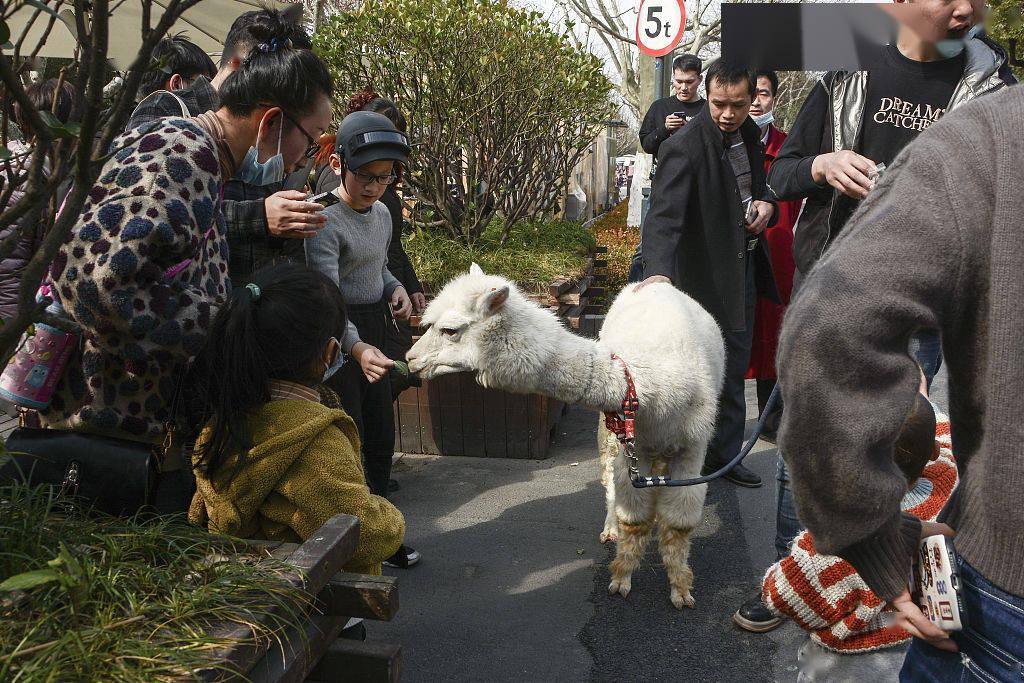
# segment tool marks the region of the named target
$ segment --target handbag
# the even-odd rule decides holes
[[[171,404],[171,417],[165,425],[165,436],[160,445],[83,432],[26,427],[24,411],[21,425],[8,436],[5,446],[10,460],[0,468],[0,483],[22,482],[32,486],[49,485],[55,488],[58,496],[96,510],[117,516],[132,516],[153,502],[162,460],[175,443],[175,420],[178,412],[181,384],[184,376],[181,372]]]

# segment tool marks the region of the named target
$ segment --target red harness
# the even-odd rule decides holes
[[[612,354],[612,359],[618,361],[622,364],[627,384],[627,391],[619,412],[605,412],[605,423],[608,430],[612,432],[627,449],[628,457],[632,455],[632,448],[635,441],[635,416],[639,406],[638,400],[633,379],[626,363],[617,354]]]

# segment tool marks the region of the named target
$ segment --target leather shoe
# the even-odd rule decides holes
[[[745,630],[756,633],[763,633],[772,630],[781,624],[782,618],[774,614],[764,605],[760,593],[746,602],[734,613],[732,620],[736,625]]]
[[[763,485],[761,478],[755,473],[740,463],[735,466],[723,476],[723,478],[737,485],[750,488],[757,488]],[[713,473],[722,467],[721,465],[705,464],[702,469],[702,476],[706,476]]]

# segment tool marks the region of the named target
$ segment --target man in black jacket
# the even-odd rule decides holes
[[[755,301],[759,294],[779,301],[763,231],[774,220],[775,204],[768,200],[760,129],[748,116],[757,82],[752,72],[718,61],[707,73],[708,107],[660,146],[650,209],[643,226],[644,285],[653,281],[670,282],[702,304],[715,318],[723,332],[728,356],[716,430],[705,459],[705,471],[715,471],[733,458],[741,447],[746,415],[744,383],[751,347]],[[737,484],[750,487],[761,486],[760,477],[739,464],[725,477]]]
[[[660,145],[699,113],[707,102],[698,95],[701,82],[702,61],[694,55],[686,54],[675,58],[673,62],[673,75],[672,86],[675,91],[673,95],[654,101],[644,118],[639,133],[642,148],[649,154],[657,156]]]

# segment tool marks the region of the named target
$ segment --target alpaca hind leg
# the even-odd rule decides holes
[[[598,445],[601,482],[605,489],[606,499],[606,516],[603,529],[599,537],[601,543],[618,540],[618,526],[615,503],[614,465],[615,459],[619,453],[620,445],[615,435],[606,428],[603,416],[599,416],[598,439]]]
[[[660,489],[657,504],[657,513],[659,521],[659,541],[660,551],[669,581],[671,602],[678,609],[695,606],[692,590],[694,575],[688,563],[692,532],[700,524],[707,487],[706,483],[695,486]],[[701,459],[686,452],[669,460],[669,477],[674,478],[688,478],[699,472]],[[693,454],[703,454],[702,450],[693,449]]]
[[[624,455],[620,451],[615,458],[614,485],[615,505],[619,535],[616,551],[616,556],[610,566],[612,578],[608,589],[610,594],[618,593],[625,597],[630,593],[632,574],[641,562],[654,522],[654,508],[655,492],[651,489],[635,489],[631,484]]]

